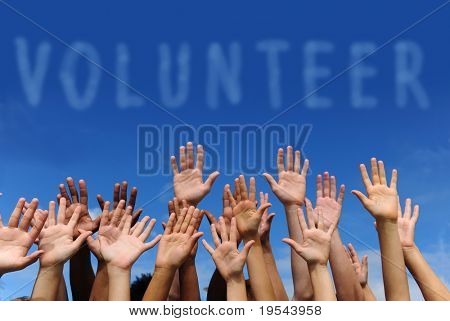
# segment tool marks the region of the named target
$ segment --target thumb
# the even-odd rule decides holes
[[[88,237],[92,235],[92,232],[90,231],[83,231],[77,238],[73,243],[73,247],[77,249],[81,247],[83,243],[87,240]]]
[[[213,214],[207,210],[202,210],[206,215],[207,219],[210,224],[211,225],[216,223],[216,220]]]
[[[354,194],[360,201],[364,207],[367,207],[369,200],[363,193],[357,190],[352,190],[352,194]]]
[[[255,241],[253,240],[246,242],[243,248],[242,249],[241,253],[245,258],[246,259],[252,246],[254,245]]]
[[[271,224],[273,219],[274,219],[275,215],[275,213],[271,213],[267,218],[268,223]]]
[[[283,238],[282,241],[283,242],[287,244],[299,254],[302,252],[302,247],[298,243],[291,239],[287,238]]]
[[[277,182],[275,180],[271,175],[267,173],[266,173],[261,174],[265,177],[269,184],[272,190],[277,186]]]
[[[23,268],[35,262],[44,252],[43,250],[37,250],[29,255],[20,259],[20,264],[21,268]]]
[[[208,189],[212,189],[211,188],[217,178],[220,174],[218,171],[214,171],[216,172],[211,173],[208,177],[204,184],[206,185]]]

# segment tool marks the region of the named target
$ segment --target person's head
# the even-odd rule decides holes
[[[148,286],[153,276],[149,273],[144,273],[136,277],[135,281],[132,282],[130,289],[130,297],[131,301],[142,301],[143,297]]]

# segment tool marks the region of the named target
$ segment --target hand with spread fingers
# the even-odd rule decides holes
[[[113,213],[122,199],[125,203],[127,203],[128,188],[128,184],[125,180],[121,183],[115,183],[113,190],[113,204],[112,209],[109,214],[111,218]],[[139,219],[139,218],[143,211],[144,210],[140,208],[134,211],[138,192],[138,190],[135,186],[131,190],[129,199],[127,207],[131,207],[133,212],[132,215],[132,227]],[[103,199],[102,195],[98,194],[97,196],[97,200],[100,207],[103,210],[105,202]],[[121,210],[125,211],[125,207]]]
[[[258,236],[258,231],[263,213],[272,204],[268,203],[262,204],[257,210],[256,203],[256,188],[255,179],[251,176],[250,181],[249,191],[248,193],[244,175],[239,175],[239,191],[238,200],[236,200],[229,189],[227,190],[229,199],[230,199],[233,215],[236,218],[239,234],[245,239],[253,238]]]
[[[413,211],[411,207],[411,199],[407,197],[405,204],[404,212],[402,216],[402,209],[399,201],[398,206],[398,229],[402,248],[411,248],[415,246],[414,242],[414,238],[415,226],[417,222],[419,215],[419,205],[415,205]]]
[[[387,300],[410,300],[409,290],[404,257],[398,231],[398,206],[397,181],[397,171],[393,169],[390,185],[388,186],[383,162],[372,158],[371,161],[372,181],[370,179],[364,164],[359,165],[364,185],[367,192],[367,196],[358,190],[353,190],[352,193],[357,196],[364,207],[376,220],[377,230],[382,261],[383,279],[385,287],[385,296]]]
[[[10,218],[7,226],[4,226],[0,216],[0,276],[5,273],[20,270],[33,263],[42,255],[43,251],[39,250],[27,255],[28,252],[43,228],[47,218],[47,213],[44,212],[34,217],[38,204],[38,199],[33,199],[28,208],[23,214],[22,221],[20,219],[25,203],[25,198],[20,198]],[[31,221],[35,218],[35,223],[30,230]]]
[[[197,243],[199,238],[203,235],[203,232],[197,232],[196,225],[200,215],[200,211],[191,205],[189,208],[183,208],[177,219],[175,212],[171,214],[165,229],[158,248],[155,264],[155,270],[151,282],[144,295],[144,301],[152,301],[167,300],[168,295],[176,272],[189,257]]]
[[[330,176],[328,172],[325,172],[323,176],[323,181],[321,175],[318,175],[316,181],[316,207],[315,212],[317,215],[317,209],[320,208],[323,216],[323,221],[325,228],[329,228],[332,225],[338,226],[338,224],[341,213],[343,200],[344,198],[345,186],[343,185],[340,186],[339,195],[337,196],[336,182],[336,178],[334,176]]]
[[[367,195],[366,197],[362,192],[355,190],[351,192],[358,197],[364,207],[378,220],[386,220],[397,221],[398,215],[398,208],[397,179],[397,171],[393,169],[390,184],[388,187],[384,164],[382,161],[377,161],[374,157],[371,160],[372,182],[370,179],[364,164],[360,164],[360,169]]]
[[[215,226],[217,223],[211,225],[211,233],[216,247],[215,251],[204,239],[203,244],[206,249],[211,255],[218,270],[227,283],[227,300],[230,301],[236,300],[245,301],[247,298],[243,269],[249,252],[255,241],[247,241],[240,253],[238,249],[236,219],[233,217],[231,221],[231,226],[230,231],[228,234],[225,224],[224,219],[220,218],[219,222],[221,234],[220,240]]]
[[[59,203],[58,214],[56,217],[56,205],[53,201],[49,203],[48,226],[43,229],[40,235],[39,244],[39,250],[44,251],[40,258],[40,267],[51,267],[59,264],[63,264],[73,255],[77,252],[87,238],[93,232],[89,231],[78,231],[79,236],[75,236],[75,229],[81,216],[81,206],[76,207],[69,220],[67,220],[66,213],[67,211],[65,198],[61,198]]]
[[[245,244],[241,252],[238,251],[236,219],[232,217],[230,233],[228,233],[223,225],[225,224],[223,218],[221,218],[218,223],[221,227],[220,230],[221,232],[220,239],[215,224],[211,225],[211,232],[216,249],[215,250],[208,244],[206,240],[202,241],[204,246],[211,255],[218,269],[222,276],[227,282],[233,279],[239,279],[243,278],[243,269],[249,252],[255,241],[250,241]]]
[[[311,206],[307,204],[306,209],[308,220],[308,224],[306,223],[302,209],[300,208],[298,212],[298,217],[303,234],[303,242],[300,244],[291,239],[287,238],[283,239],[283,241],[291,246],[298,254],[304,258],[309,265],[314,265],[318,264],[326,267],[329,258],[331,237],[336,224],[332,224],[328,227],[325,226],[324,219],[320,207],[318,211],[318,222],[316,226],[313,210]]]
[[[301,244],[292,239],[286,238],[282,240],[289,245],[307,262],[314,294],[315,301],[332,300],[336,300],[336,297],[330,275],[327,269],[327,263],[329,258],[331,238],[335,225],[333,224],[327,228],[325,226],[323,216],[319,207],[318,216],[318,221],[316,226],[313,210],[309,203],[305,209],[307,210],[308,224],[306,221],[302,209],[298,209],[298,218],[303,234],[303,240]]]
[[[284,206],[293,205],[300,206],[304,204],[306,189],[306,177],[309,166],[309,162],[306,158],[300,172],[301,163],[300,165],[300,151],[295,151],[295,161],[293,154],[293,148],[289,145],[287,148],[287,153],[286,168],[284,162],[284,153],[282,147],[278,151],[277,159],[278,175],[278,183],[269,173],[264,173],[263,175],[267,180],[270,185],[273,192]]]
[[[203,234],[203,232],[196,232],[195,227],[200,215],[200,210],[192,206],[188,208],[184,208],[181,210],[181,214],[177,219],[175,213],[172,213],[167,224],[159,246],[155,264],[157,267],[161,267],[173,269],[179,268],[183,262],[187,259],[196,245],[197,241]]]
[[[425,300],[432,301],[450,300],[450,293],[445,285],[436,274],[428,263],[426,259],[422,254],[414,239],[415,235],[415,228],[419,215],[419,205],[415,205],[412,212],[412,203],[411,199],[407,198],[405,204],[403,216],[400,201],[398,203],[398,232],[401,244],[404,259],[406,266],[416,281],[422,293]],[[377,222],[377,231],[380,227]]]
[[[173,181],[174,193],[179,200],[186,200],[189,205],[197,206],[200,201],[208,194],[211,189],[214,182],[220,173],[216,171],[209,175],[209,176],[205,182],[203,182],[203,169],[204,153],[202,145],[197,145],[197,161],[194,168],[194,150],[192,142],[188,142],[186,146],[181,146],[179,151],[180,159],[179,159],[181,171],[179,170],[175,156],[171,156],[171,163],[174,175]]]
[[[79,194],[72,178],[68,177],[66,180],[67,184],[70,193],[70,197],[64,184],[59,185],[60,192],[57,196],[58,202],[65,197],[67,209],[65,217],[66,221],[69,221],[74,212],[77,207],[80,207],[80,216],[77,225],[75,229],[75,236],[79,235],[79,230],[90,231],[94,233],[98,230],[99,225],[100,221],[100,217],[94,220],[91,218],[88,208],[88,193],[86,184],[84,180],[80,180],[78,184],[79,190]]]

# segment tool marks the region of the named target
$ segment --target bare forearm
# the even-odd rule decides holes
[[[94,272],[92,268],[91,262],[90,251],[87,246],[82,246],[79,250],[70,260],[70,282],[73,300],[76,301],[85,301],[89,300],[92,288],[95,278]]]
[[[289,299],[285,289],[277,268],[275,259],[269,242],[268,240],[262,243],[263,252],[266,268],[270,278],[275,294],[277,301],[288,301]]]
[[[272,301],[276,300],[273,288],[265,265],[263,253],[261,243],[257,234],[253,236],[249,236],[245,237],[245,243],[253,239],[255,242],[250,251],[248,255],[247,262],[248,272],[250,280],[250,285],[254,296],[257,301]]]
[[[377,220],[377,226],[382,262],[383,277],[386,300],[400,300],[404,301],[410,299],[407,277],[403,254],[399,237],[397,223],[393,221],[383,220]]]
[[[55,301],[57,297],[59,287],[61,278],[62,278],[63,266],[62,264],[58,264],[58,265],[50,267],[40,267],[36,281],[33,289],[32,296],[32,300],[36,300]]]
[[[307,267],[309,267],[309,271],[311,278],[312,285],[314,292],[314,301],[336,301],[336,296],[334,292],[332,281],[327,269],[327,265],[312,264]]]
[[[92,289],[90,297],[91,302],[92,301],[106,301],[108,300],[109,292],[109,282],[107,269],[105,264],[102,260],[98,262],[97,272]]]
[[[115,267],[111,265],[107,266],[109,282],[109,288],[108,301],[130,301],[130,274],[131,274],[130,270],[126,270]]]
[[[177,269],[161,268],[156,267],[154,272],[150,283],[143,297],[143,301],[163,301],[167,300],[169,292],[176,270]]]
[[[364,300],[363,292],[352,265],[345,252],[345,249],[340,237],[338,230],[336,229],[333,233],[331,241],[330,256],[330,264],[336,290],[337,298],[341,301],[360,301]]]
[[[362,288],[364,297],[364,301],[377,301],[377,300],[374,294],[368,284],[367,284],[363,287]]]
[[[68,297],[66,285],[64,275],[62,275],[59,283],[57,295],[56,301],[68,301]]]
[[[406,265],[416,281],[422,293],[425,300],[430,301],[450,300],[450,294],[446,287],[434,272],[425,259],[418,248],[414,245],[412,248],[403,248],[403,252]]]
[[[178,301],[181,299],[180,292],[180,287],[179,270],[177,270],[173,279],[171,287],[169,293],[168,297],[168,301]]]
[[[291,248],[291,266],[294,289],[294,295],[293,299],[302,301],[313,300],[313,290],[307,264],[306,261]],[[285,207],[285,210],[288,228],[290,238],[299,243],[301,243],[303,239],[301,229],[298,220],[297,214],[299,206],[292,205]]]
[[[182,301],[200,301],[200,297],[198,279],[194,259],[189,259],[179,268],[180,296]]]
[[[247,296],[244,276],[243,273],[240,277],[236,278],[232,278],[226,282],[227,286],[227,301],[247,301]]]

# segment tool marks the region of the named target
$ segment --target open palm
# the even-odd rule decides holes
[[[174,192],[175,196],[180,200],[185,200],[191,205],[197,205],[209,192],[216,178],[218,177],[219,173],[215,172],[210,175],[204,183],[203,180],[203,162],[204,156],[203,147],[200,145],[197,146],[197,161],[194,169],[194,157],[193,146],[191,142],[188,142],[186,148],[183,146],[180,147],[180,161],[181,171],[179,171],[176,159],[173,155],[171,158],[171,163],[174,174],[173,180]]]
[[[304,202],[306,190],[306,175],[308,170],[309,164],[308,160],[305,160],[304,165],[300,172],[300,151],[295,151],[295,162],[294,160],[292,147],[288,145],[287,152],[286,169],[284,165],[284,155],[283,149],[279,148],[277,157],[278,173],[278,182],[268,173],[263,174],[267,180],[271,187],[273,192],[284,205],[302,205]]]
[[[303,212],[301,208],[298,209],[298,216],[301,229],[303,233],[303,240],[300,244],[291,239],[286,238],[282,240],[291,246],[299,255],[303,257],[308,264],[317,264],[326,265],[329,257],[331,242],[331,236],[336,225],[334,223],[327,229],[324,224],[324,219],[319,207],[318,220],[317,226],[315,222],[313,210],[309,203],[307,203],[307,209],[308,223],[306,223]]]
[[[365,208],[377,219],[397,220],[398,212],[398,197],[396,185],[397,179],[397,171],[393,169],[390,186],[388,186],[383,162],[381,161],[377,162],[376,158],[372,158],[371,160],[372,178],[372,182],[369,177],[365,165],[361,163],[360,168],[364,184],[367,192],[367,196],[361,192],[353,189],[352,193],[357,196]]]
[[[325,228],[328,228],[333,224],[337,225],[341,214],[343,200],[344,196],[345,186],[341,184],[339,196],[336,199],[336,180],[334,176],[330,177],[328,172],[324,172],[323,179],[321,175],[318,175],[316,181],[316,207],[314,211],[316,216],[318,212],[318,208],[320,208],[323,216]]]
[[[398,230],[401,243],[403,248],[410,248],[414,246],[414,242],[415,226],[417,222],[419,215],[419,205],[415,205],[412,214],[411,202],[411,198],[406,199],[405,207],[403,215],[402,215],[400,202],[398,205]]]
[[[35,215],[38,205],[38,200],[34,198],[27,208],[24,212],[25,199],[20,198],[10,218],[7,226],[4,226],[0,215],[0,275],[8,272],[20,270],[24,268],[37,260],[43,251],[36,251],[27,256],[27,253],[38,237],[44,225],[47,218],[47,213],[42,212],[41,214],[36,216],[33,226],[29,231],[31,222]],[[23,214],[22,221],[20,219]]]
[[[237,278],[242,275],[247,256],[254,242],[253,240],[246,243],[241,252],[238,251],[237,242],[238,233],[237,228],[236,218],[232,218],[231,223],[230,232],[224,227],[225,223],[223,218],[220,218],[219,222],[220,230],[219,228],[221,241],[220,241],[216,224],[211,225],[211,233],[216,247],[215,251],[204,239],[203,244],[212,257],[219,272],[226,281],[233,278]]]

